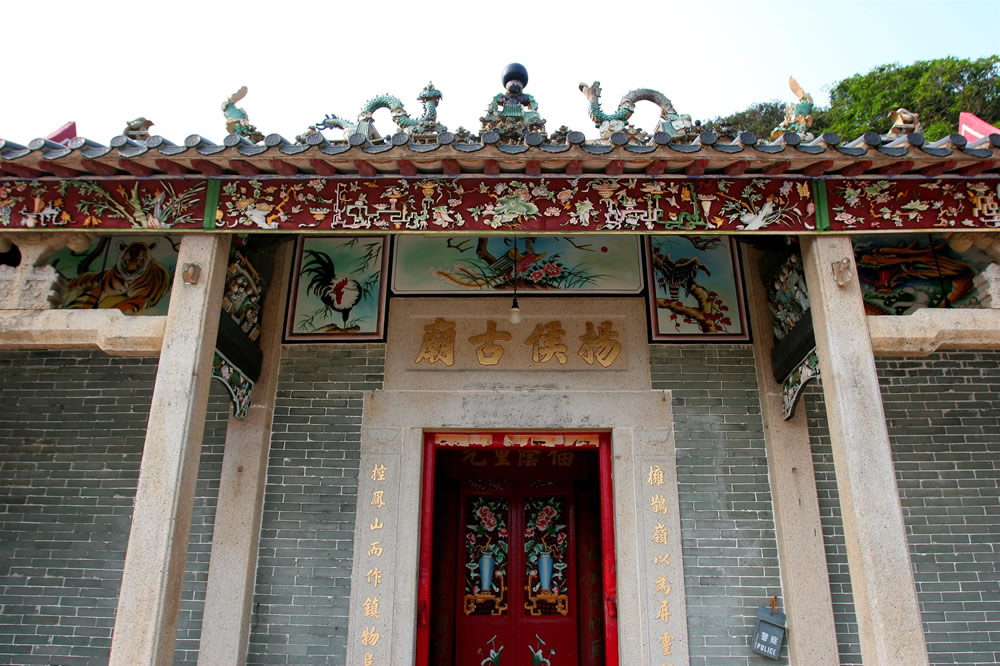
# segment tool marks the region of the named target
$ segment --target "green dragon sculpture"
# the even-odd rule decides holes
[[[798,97],[797,103],[790,103],[786,106],[785,115],[781,123],[771,132],[771,138],[775,139],[787,132],[794,132],[800,134],[805,140],[811,140],[814,135],[809,131],[813,123],[812,111],[814,107],[813,98],[803,90],[794,77],[789,77],[790,90]]]
[[[694,127],[690,115],[679,115],[669,99],[658,91],[646,88],[635,89],[624,95],[616,111],[610,114],[602,111],[600,98],[602,93],[599,81],[594,81],[593,85],[579,84],[579,88],[590,102],[589,114],[596,127],[600,129],[602,139],[607,140],[616,132],[621,131],[628,135],[630,142],[641,144],[647,143],[652,135],[636,127],[627,122],[634,112],[636,103],[640,101],[649,101],[660,107],[660,120],[655,131],[662,131],[673,137],[686,136],[694,133]]]
[[[421,143],[432,141],[438,133],[446,131],[446,127],[437,121],[437,104],[443,97],[442,93],[434,88],[433,83],[428,83],[417,97],[423,106],[423,115],[418,118],[413,118],[406,112],[403,102],[397,97],[387,94],[378,95],[367,101],[360,111],[356,123],[352,123],[334,114],[327,114],[322,121],[310,127],[304,135],[298,137],[300,141],[306,136],[324,129],[343,129],[346,136],[361,134],[371,143],[383,143],[384,139],[375,128],[373,122],[374,113],[381,109],[387,109],[391,112],[393,120],[399,129],[409,134],[414,141]]]

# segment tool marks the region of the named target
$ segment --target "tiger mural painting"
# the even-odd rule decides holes
[[[116,263],[110,270],[84,273],[70,280],[67,286],[67,294],[63,307],[76,309],[115,308],[126,314],[132,314],[155,307],[167,292],[171,283],[171,272],[151,255],[151,251],[156,248],[156,243],[118,241],[120,253]]]

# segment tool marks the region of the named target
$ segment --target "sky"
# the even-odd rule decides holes
[[[74,120],[80,135],[107,144],[132,119],[142,115],[155,123],[150,131],[178,144],[195,132],[219,144],[226,135],[221,103],[244,84],[250,92],[239,104],[263,134],[276,132],[290,140],[329,113],[353,120],[366,100],[384,92],[400,97],[412,117],[422,114],[417,95],[429,80],[443,93],[437,119],[453,130],[460,125],[478,133],[480,116],[501,86],[501,71],[510,61],[524,63],[530,76],[526,91],[535,97],[550,134],[563,124],[597,138],[579,83],[602,82],[604,111],[613,112],[624,92],[649,87],[665,94],[679,112],[703,120],[737,111],[759,101],[794,99],[787,82],[792,75],[820,106],[829,103],[829,88],[840,79],[882,65],[945,57],[977,58],[999,53],[1000,0],[840,0],[836,2],[739,0],[632,2],[456,2],[334,1],[230,2],[178,0],[160,3],[5,1],[0,6],[5,85],[0,95],[0,138],[24,144]],[[659,110],[650,103],[639,103],[632,121],[638,126],[652,131]],[[375,124],[384,135],[396,131],[388,111],[379,111]]]

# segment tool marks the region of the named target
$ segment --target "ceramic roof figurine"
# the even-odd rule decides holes
[[[405,132],[417,143],[429,143],[434,141],[439,133],[448,130],[445,126],[437,121],[437,103],[443,98],[442,94],[430,81],[418,96],[423,106],[423,115],[414,119],[406,112],[403,102],[397,97],[387,94],[378,95],[367,101],[359,112],[357,123],[353,123],[330,113],[320,122],[312,126],[301,136],[297,138],[301,144],[308,135],[323,129],[343,129],[345,136],[360,135],[365,138],[362,143],[383,144],[383,138],[373,124],[374,113],[381,109],[388,109],[399,130]]]
[[[692,132],[694,126],[689,115],[678,114],[669,98],[658,91],[646,88],[635,89],[626,93],[613,113],[605,113],[601,108],[601,90],[599,80],[589,86],[580,82],[579,87],[590,103],[588,113],[601,133],[601,138],[606,141],[610,140],[612,135],[617,132],[624,132],[630,143],[644,144],[649,141],[651,135],[627,122],[634,112],[636,101],[648,101],[654,103],[660,108],[660,120],[654,132],[663,132],[672,137],[686,135]]]
[[[922,132],[922,126],[919,121],[919,114],[910,111],[904,108],[899,108],[890,114],[889,120],[893,123],[888,133],[892,135],[909,134],[915,132]]]
[[[235,134],[248,139],[254,143],[258,143],[264,139],[264,135],[259,132],[255,126],[249,123],[247,113],[241,108],[234,105],[247,95],[247,87],[243,86],[222,104],[222,110],[226,119],[226,128],[228,133]]]
[[[505,68],[501,78],[506,92],[495,95],[488,107],[484,116],[480,118],[482,125],[482,133],[493,131],[498,132],[503,143],[521,143],[528,132],[545,133],[545,120],[539,115],[537,102],[531,95],[523,92],[528,82],[528,74],[526,68],[518,63],[512,63]]]
[[[149,129],[154,123],[144,117],[139,117],[128,122],[122,134],[134,141],[144,141],[150,137]]]
[[[811,114],[814,107],[811,95],[805,92],[794,78],[789,77],[789,87],[799,100],[795,103],[790,103],[786,106],[784,120],[771,132],[771,138],[774,139],[788,132],[794,132],[800,134],[805,140],[812,140],[813,136],[809,131],[813,123],[813,119]]]

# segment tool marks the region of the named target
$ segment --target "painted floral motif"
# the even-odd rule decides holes
[[[331,202],[317,194],[324,187],[324,180],[313,180],[306,183],[294,182],[265,183],[259,180],[233,181],[226,183],[222,188],[223,197],[221,201],[218,217],[221,226],[228,228],[253,227],[265,230],[278,229],[281,223],[290,221],[293,215],[301,213],[307,209],[310,214],[324,217],[331,209],[323,207]]]
[[[496,646],[496,642],[497,636],[495,635],[486,642],[486,647],[481,648],[477,651],[479,655],[483,655],[486,649],[489,651],[487,656],[480,662],[480,666],[499,666],[504,648],[501,644],[498,649]]]
[[[809,302],[801,255],[797,251],[791,253],[781,265],[768,287],[768,301],[775,338],[781,341],[802,318],[809,307]]]
[[[251,392],[255,383],[245,375],[220,352],[216,350],[213,359],[212,377],[221,381],[226,387],[230,394],[233,405],[233,414],[236,419],[246,419],[251,400]]]
[[[923,181],[875,180],[845,180],[829,187],[828,195],[831,217],[830,228],[834,231],[954,228],[1000,228],[1000,183],[993,181],[976,181],[970,182],[941,180]]]
[[[532,656],[532,666],[551,666],[550,659],[544,656],[545,646],[545,642],[536,633],[535,638],[536,646],[528,645],[528,648]],[[555,651],[553,648],[549,648],[549,657],[555,655]]]
[[[506,576],[506,567],[508,558],[509,538],[507,522],[508,505],[506,498],[492,499],[485,497],[476,497],[471,499],[471,515],[475,522],[466,526],[465,542],[467,555],[466,568],[466,594],[474,594],[499,590],[498,579]],[[480,557],[485,554],[492,554],[494,563],[493,584],[490,590],[483,590],[481,583]]]
[[[202,227],[204,192],[207,184],[203,181],[191,184],[162,181],[115,181],[111,182],[62,180],[55,184],[33,181],[0,182],[0,225],[37,229],[66,227],[87,229],[102,226],[118,229],[125,228],[159,230],[181,227]]]
[[[793,416],[800,392],[809,381],[820,376],[820,372],[817,352],[814,348],[783,382],[782,390],[783,402],[782,411],[784,420],[788,420]]]
[[[233,252],[228,268],[225,289],[222,304],[222,309],[229,314],[252,341],[256,341],[260,334],[259,324],[261,305],[261,288],[262,282],[258,273],[244,256],[238,252]]]
[[[567,593],[566,556],[569,536],[565,522],[568,518],[565,499],[559,497],[529,498],[524,503],[525,519],[524,550],[526,557],[526,578],[531,576],[534,583],[531,593],[541,590],[539,560],[543,553],[550,555],[553,561],[550,591],[554,595]]]

